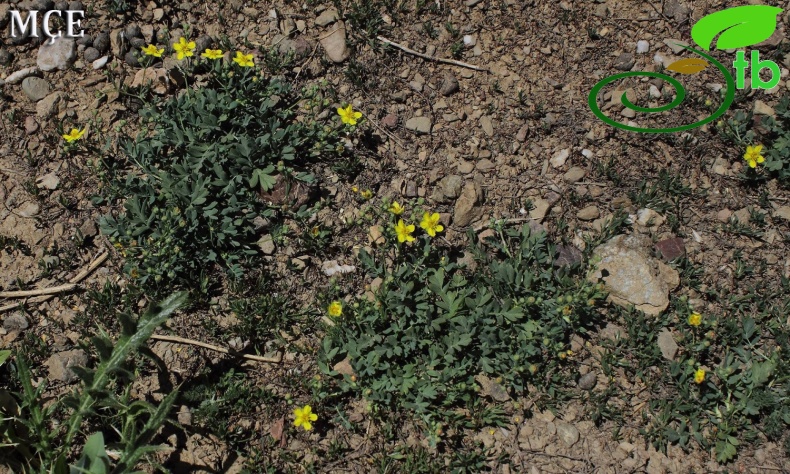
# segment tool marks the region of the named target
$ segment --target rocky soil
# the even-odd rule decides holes
[[[28,1],[0,4],[0,176],[0,291],[45,288],[69,282],[106,250],[112,256],[82,282],[83,288],[99,289],[107,282],[125,285],[120,257],[97,229],[96,218],[109,209],[91,203],[98,181],[90,161],[100,154],[118,153],[116,138],[139,127],[136,113],[142,102],[133,94],[150,82],[152,98],[172,96],[180,88],[176,60],[169,56],[155,68],[140,68],[138,50],[149,43],[167,44],[186,34],[198,42],[198,49],[220,45],[221,38],[253,52],[259,64],[270,47],[296,58],[285,74],[303,86],[325,82],[339,98],[364,113],[373,145],[357,143],[364,167],[352,184],[379,197],[423,198],[441,214],[449,244],[463,244],[468,227],[482,233],[490,218],[532,221],[563,240],[561,258],[570,263],[581,258],[586,236],[600,232],[620,209],[629,215],[628,233],[596,249],[614,304],[632,305],[652,316],[667,309],[671,295],[685,295],[705,312],[720,311],[719,302],[704,297],[706,287],[739,292],[734,277],[736,258],[764,267],[762,277],[768,286],[790,275],[787,247],[790,193],[773,180],[756,189],[738,181],[744,168],[743,151],[723,141],[710,126],[682,134],[647,135],[618,131],[597,119],[587,107],[587,94],[599,79],[621,71],[654,71],[680,55],[667,40],[688,39],[691,23],[730,2],[638,2],[619,0],[546,1],[486,0],[407,2],[397,9],[374,5],[369,13],[353,2],[330,3],[232,0],[218,4],[144,1]],[[790,458],[771,441],[743,451],[731,466],[719,466],[711,453],[670,447],[667,453],[656,452],[627,418],[621,430],[610,420],[596,426],[582,400],[574,400],[560,413],[539,410],[532,418],[473,434],[474,441],[510,456],[508,464],[492,462],[495,472],[595,472],[600,473],[781,472],[790,470]],[[0,349],[38,339],[48,355],[43,369],[55,393],[66,391],[75,376],[67,367],[87,361],[78,343],[87,331],[75,318],[86,306],[79,291],[1,313]],[[43,38],[11,38],[7,32],[9,9],[86,10],[85,37],[42,44]],[[369,235],[347,233],[340,254],[320,259],[291,254],[263,236],[260,247],[283,269],[288,265],[293,287],[308,293],[329,280],[327,268],[354,264],[353,246],[367,243]],[[186,442],[176,441],[167,462],[210,470],[242,463],[219,439],[193,432]],[[759,47],[782,63],[782,80],[773,91],[750,90],[738,107],[762,116],[774,114],[773,105],[790,90],[786,11],[775,35]],[[691,192],[678,208],[656,210],[632,199],[641,182],[656,182],[663,169],[680,178]],[[574,351],[582,361],[581,389],[602,391],[611,381],[602,375],[595,355],[600,342],[624,331],[611,323],[589,341],[579,341]],[[152,345],[180,382],[218,356],[158,341]],[[364,436],[354,434],[350,443],[360,453],[326,472],[370,472],[366,457],[382,447],[361,409],[349,414],[367,426]],[[357,218],[351,188],[328,169],[321,178],[336,211],[319,213],[322,222]],[[315,372],[308,354],[287,352],[278,367],[249,366],[259,384],[269,386],[293,371]],[[300,438],[282,438],[282,420],[265,417],[247,421],[261,434],[280,433],[284,450],[301,454],[308,443],[327,445],[333,433],[312,432]],[[703,269],[701,291],[682,286],[679,272],[666,263],[683,255]],[[765,220],[761,238],[735,236],[724,229],[732,215],[745,223],[757,211]],[[620,381],[632,397],[623,412],[640,418],[645,402],[640,381]],[[61,136],[73,127],[87,128],[86,148],[66,154]],[[382,44],[375,34],[433,58],[454,58],[482,70],[425,59]],[[668,330],[657,337],[662,355],[671,361],[679,347]],[[722,81],[713,70],[699,77],[700,98]],[[639,121],[610,93],[607,114]],[[661,95],[664,84],[644,81],[633,93]],[[154,377],[140,379],[139,393],[162,394]],[[185,320],[172,323],[190,335],[206,337],[199,325]],[[178,419],[189,426],[189,408],[183,407]],[[405,442],[427,445],[413,433]],[[369,15],[369,32],[357,27]]]

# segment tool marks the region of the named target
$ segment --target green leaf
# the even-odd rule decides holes
[[[751,380],[754,388],[762,385],[767,382],[771,375],[773,371],[774,367],[774,360],[768,360],[763,362],[757,362],[752,365],[751,372]]]
[[[5,362],[11,356],[12,352],[9,350],[1,350],[0,353],[0,366],[2,366]]]
[[[710,51],[714,38],[720,34],[719,38],[716,44],[716,49],[735,49],[754,45],[768,39],[776,29],[777,23],[777,17],[782,10],[781,8],[764,5],[749,5],[725,9],[701,18],[692,28],[691,35],[694,41],[706,51]]]

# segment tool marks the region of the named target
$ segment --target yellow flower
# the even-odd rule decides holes
[[[367,189],[363,191],[360,194],[362,198],[368,200],[372,198],[373,194],[371,190]]]
[[[142,52],[147,55],[150,56],[157,57],[161,57],[164,51],[163,47],[161,49],[152,44],[150,44],[146,47],[141,48]]]
[[[317,420],[318,416],[312,412],[310,405],[306,405],[302,408],[298,408],[294,409],[294,426],[299,427],[303,427],[307,431],[312,429],[312,422]]]
[[[356,186],[352,186],[351,190],[355,193],[359,192],[358,187]]]
[[[244,67],[250,67],[254,66],[253,55],[251,54],[245,54],[240,51],[236,51],[236,55],[233,59],[239,66]]]
[[[345,124],[356,125],[358,120],[362,117],[362,112],[354,111],[350,103],[346,108],[338,108],[337,111],[341,118],[341,121]]]
[[[422,220],[419,226],[426,231],[431,237],[435,237],[437,232],[442,232],[444,228],[439,222],[440,216],[437,212],[432,214],[425,212]]]
[[[180,60],[184,59],[185,57],[189,57],[193,56],[193,52],[196,47],[196,45],[194,41],[187,42],[185,38],[181,37],[178,43],[174,44],[173,47],[177,54],[177,59]]]
[[[692,312],[688,318],[688,322],[691,326],[695,326],[695,327],[700,325],[702,321],[702,317],[700,313],[694,312]]]
[[[63,138],[69,143],[71,143],[79,139],[84,135],[85,131],[83,130],[79,130],[75,128],[72,128],[70,132],[70,133],[62,135]]]
[[[743,157],[751,168],[755,168],[758,163],[764,163],[764,158],[761,153],[763,147],[762,145],[758,145],[753,147],[748,145],[746,152]]]
[[[394,201],[388,209],[389,211],[395,215],[400,215],[404,212],[404,208],[396,201]]]
[[[327,311],[330,316],[335,317],[340,317],[342,314],[343,309],[342,304],[340,301],[333,301],[329,306]]]
[[[220,59],[223,55],[223,51],[219,49],[206,49],[201,55],[201,56],[211,60]]]
[[[704,381],[706,373],[704,369],[699,368],[695,371],[694,378],[695,383],[700,384]]]
[[[222,57],[222,50],[220,49],[207,49],[200,55],[207,59],[218,59]]]
[[[406,225],[402,219],[400,219],[395,227],[397,238],[400,243],[414,241],[415,237],[411,236],[415,229],[415,225]]]

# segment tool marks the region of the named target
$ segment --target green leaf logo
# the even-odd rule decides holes
[[[708,15],[700,19],[693,27],[691,33],[692,38],[702,49],[710,51],[714,38],[720,34],[719,38],[716,44],[716,49],[734,49],[750,46],[761,42],[769,38],[775,30],[777,25],[777,17],[782,10],[781,8],[764,5],[749,5],[730,8]]]

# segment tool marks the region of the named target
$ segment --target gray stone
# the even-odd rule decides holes
[[[774,109],[770,106],[761,100],[756,100],[754,104],[754,115],[765,115],[775,117],[776,113]]]
[[[57,37],[51,45],[48,39],[39,49],[37,59],[37,65],[42,71],[63,70],[71,66],[76,58],[76,42],[71,38]]]
[[[488,159],[483,159],[476,163],[476,169],[480,171],[487,171],[492,169],[496,167],[495,163]]]
[[[202,35],[195,40],[196,49],[195,50],[195,54],[198,55],[202,54],[206,49],[210,48],[213,42],[212,38],[207,35]]]
[[[578,387],[584,390],[592,390],[595,386],[597,382],[597,375],[593,372],[589,372],[580,378],[578,382]]]
[[[490,137],[493,136],[494,131],[493,126],[493,124],[490,116],[484,116],[480,118],[480,124],[484,131],[486,135]]]
[[[619,70],[625,71],[629,71],[633,67],[635,63],[635,59],[633,53],[623,53],[614,61],[614,67]]]
[[[106,55],[99,58],[92,62],[92,68],[95,70],[101,69],[103,67],[107,64],[109,57]]]
[[[109,33],[105,31],[98,34],[93,43],[93,47],[97,49],[101,54],[105,54],[109,51],[111,43],[110,41],[110,37]]]
[[[56,173],[52,172],[39,178],[37,183],[37,187],[46,189],[50,190],[54,190],[58,187],[60,180]]]
[[[302,37],[298,37],[294,39],[287,38],[281,41],[278,48],[281,54],[293,54],[295,59],[303,59],[308,57],[312,52],[315,46]]]
[[[342,63],[348,58],[349,53],[346,41],[346,28],[343,21],[337,21],[331,28],[330,32],[321,36],[320,43],[331,60],[336,63]]]
[[[453,220],[454,225],[461,227],[467,226],[481,215],[482,211],[477,205],[482,198],[482,191],[479,185],[474,182],[467,182],[463,188],[461,194],[456,202],[454,209]]]
[[[538,222],[542,222],[551,207],[551,203],[544,199],[540,198],[532,199],[533,208],[529,212],[530,217]]]
[[[684,50],[683,46],[690,46],[687,42],[681,40],[675,39],[665,39],[664,42],[671,49],[674,54],[678,54]]]
[[[633,235],[619,235],[593,250],[593,258],[599,262],[596,269],[587,276],[590,281],[597,282],[602,279],[609,294],[608,299],[615,304],[625,307],[633,306],[649,315],[657,316],[669,306],[668,295],[673,273],[676,278],[678,273],[650,256],[653,248],[652,240],[642,235]]]
[[[688,8],[679,0],[667,0],[663,5],[663,12],[667,17],[672,18],[679,21],[685,18],[688,14]]]
[[[657,338],[657,343],[661,352],[663,357],[668,360],[674,360],[679,348],[671,332],[667,328],[663,328],[660,332]]]
[[[450,175],[443,178],[439,181],[438,185],[443,195],[448,198],[453,199],[457,198],[460,196],[464,180],[461,176],[457,175]]]
[[[179,410],[177,417],[178,422],[183,426],[187,426],[191,425],[192,421],[192,414],[190,409],[187,405],[182,405]]]
[[[5,28],[8,24],[10,20],[10,16],[9,11],[10,13],[11,8],[10,4],[6,3],[0,3],[0,28]]]
[[[22,204],[16,209],[16,213],[20,216],[24,218],[29,218],[38,215],[40,211],[40,206],[36,203],[31,201],[27,201]]]
[[[559,150],[554,154],[550,160],[550,164],[555,168],[558,168],[564,165],[567,159],[570,155],[570,151],[568,148]]]
[[[557,256],[553,264],[558,267],[567,266],[572,266],[581,262],[583,256],[581,251],[573,245],[561,244],[557,246]]]
[[[147,42],[144,38],[136,37],[135,38],[131,38],[129,41],[129,45],[131,46],[131,50],[139,53],[139,51],[143,48],[147,46]]]
[[[18,313],[15,313],[10,315],[3,320],[3,328],[7,331],[23,331],[29,327],[29,323],[26,317],[22,314]]]
[[[335,8],[330,8],[325,10],[316,18],[315,22],[317,26],[324,27],[329,25],[339,19],[338,12]]]
[[[599,210],[596,206],[592,205],[584,208],[577,212],[577,218],[583,221],[589,221],[597,219],[601,215]]]
[[[556,427],[557,435],[564,444],[569,447],[573,446],[579,440],[580,434],[577,428],[571,424],[561,421],[556,423]]]
[[[603,339],[616,340],[621,339],[627,337],[627,332],[620,326],[610,322],[599,332],[599,336]]]
[[[446,72],[443,77],[442,82],[440,86],[439,92],[444,96],[449,96],[456,92],[460,89],[459,81],[457,79],[452,73]]]
[[[25,120],[25,130],[28,135],[29,135],[36,132],[39,128],[39,124],[36,122],[35,118],[31,116],[27,116]]]
[[[32,101],[36,102],[42,99],[48,95],[50,91],[50,85],[48,81],[38,77],[33,76],[25,78],[22,82],[22,89],[26,96]]]
[[[381,121],[382,125],[391,130],[393,130],[397,128],[399,121],[398,115],[394,113],[390,113],[383,117]]]
[[[11,63],[13,59],[13,55],[8,49],[0,47],[0,66],[7,66]]]
[[[70,368],[74,366],[85,366],[88,361],[87,355],[81,350],[77,349],[75,350],[65,351],[54,354],[47,359],[44,364],[48,369],[48,376],[49,380],[59,381],[69,383],[74,381],[78,378],[75,373]]]
[[[124,33],[127,39],[135,38],[142,38],[142,32],[140,26],[136,24],[130,24],[125,27]]]
[[[567,183],[572,184],[577,182],[584,178],[586,174],[585,170],[579,167],[574,166],[569,169],[565,174],[563,178]]]
[[[82,224],[79,229],[80,232],[84,238],[92,238],[98,235],[98,231],[96,223],[93,219],[87,218]]]
[[[405,128],[411,131],[421,134],[428,134],[431,132],[432,126],[431,120],[427,117],[414,117],[406,121]]]
[[[93,47],[89,47],[84,50],[83,55],[85,61],[91,63],[95,61],[100,58],[101,54],[98,49]]]
[[[115,29],[109,34],[110,44],[110,48],[113,54],[117,58],[122,58],[126,52],[128,48],[128,43],[127,39],[123,36],[123,30],[119,29]],[[176,31],[173,31],[175,41],[177,41],[178,35],[176,35]]]
[[[262,252],[267,255],[272,255],[275,250],[275,245],[272,236],[268,234],[262,237],[258,242],[258,246],[260,247]]]
[[[138,67],[140,66],[138,54],[136,51],[130,51],[126,53],[124,57],[124,61],[130,66],[134,67]]]
[[[777,217],[786,221],[790,221],[790,206],[779,206],[773,213],[774,217]]]
[[[529,131],[529,126],[525,124],[519,130],[516,136],[516,140],[521,143],[525,142]]]

